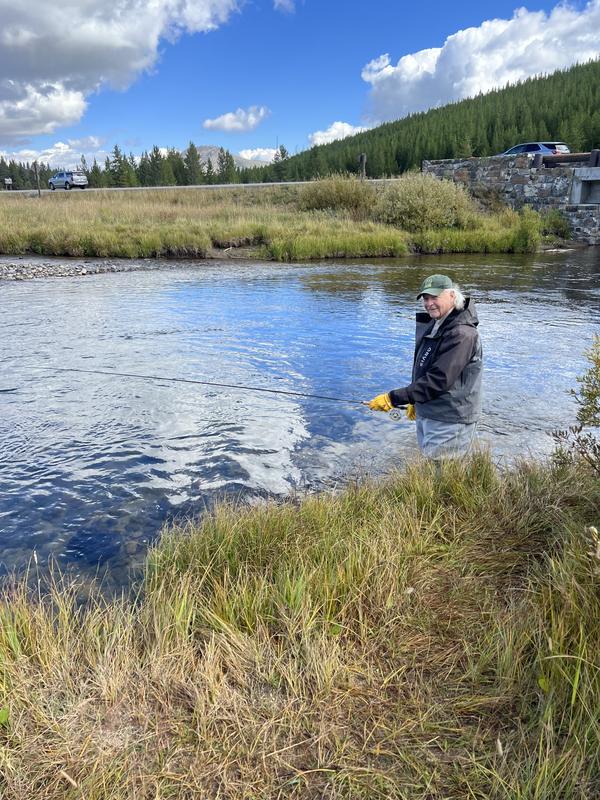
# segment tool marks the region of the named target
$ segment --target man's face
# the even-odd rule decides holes
[[[422,299],[424,308],[431,318],[436,320],[443,317],[453,308],[455,295],[454,289],[445,289],[440,295],[436,296],[428,294],[423,294]]]

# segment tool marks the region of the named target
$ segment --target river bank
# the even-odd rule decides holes
[[[174,258],[120,259],[84,259],[55,257],[49,258],[34,255],[12,256],[0,256],[0,281],[16,281],[53,278],[80,277],[110,273],[145,271],[161,269],[180,269],[183,260]],[[215,262],[264,262],[262,247],[239,246],[222,248],[211,248],[200,258],[192,259],[183,259],[187,268],[192,264],[200,270],[204,262],[209,264]],[[558,246],[555,242],[541,248],[541,252],[554,253],[566,253],[580,248],[575,247],[569,242],[564,242]],[[419,259],[422,254],[414,254],[415,259]]]
[[[598,580],[600,551],[595,529],[600,503],[598,479],[582,466],[531,463],[499,472],[486,455],[462,464],[446,464],[440,475],[427,464],[416,464],[384,481],[354,483],[341,492],[248,509],[220,505],[204,522],[169,530],[149,556],[138,600],[109,602],[99,596],[84,610],[76,606],[77,588],[55,579],[54,589],[29,594],[23,583],[3,593],[0,603],[0,793],[15,800],[81,798],[284,798],[476,798],[535,797],[539,800],[588,800],[600,793],[600,689]]]
[[[88,258],[84,259],[57,257],[47,258],[38,255],[0,256],[0,281],[14,281],[60,277],[78,277],[103,274],[180,268],[182,260],[175,257],[158,259],[154,258],[142,259],[98,259]],[[241,246],[234,248],[211,249],[200,258],[193,260],[200,269],[203,262],[224,261],[259,261],[260,249]],[[188,258],[185,263],[188,268],[191,262]]]
[[[397,257],[413,253],[509,253],[536,252],[545,234],[554,241],[561,231],[561,220],[544,220],[528,208],[518,213],[506,208],[486,210],[477,206],[460,188],[430,178],[429,185],[414,186],[415,176],[408,176],[385,190],[340,177],[304,187],[269,187],[246,190],[185,191],[170,190],[127,193],[63,193],[38,197],[1,196],[0,253],[11,257],[28,255],[115,259],[235,257],[290,262],[336,258]]]

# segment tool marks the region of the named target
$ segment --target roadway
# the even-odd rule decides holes
[[[96,188],[88,187],[84,190],[73,188],[69,190],[60,189],[52,190],[44,188],[40,190],[40,194],[58,194],[68,192],[112,192],[160,190],[194,190],[199,189],[204,190],[227,189],[272,187],[308,185],[314,181],[288,181],[289,182],[241,183],[213,184],[188,185],[184,186],[120,187],[110,187]],[[38,189],[12,189],[10,190],[0,190],[0,195],[21,194],[35,197],[38,193]],[[395,181],[399,178],[383,178],[379,179],[366,179],[369,184],[381,184]]]

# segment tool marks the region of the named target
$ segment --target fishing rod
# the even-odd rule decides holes
[[[43,367],[42,369],[51,369],[57,372],[68,372],[103,375],[107,376],[182,383],[207,386],[276,394],[292,396],[363,405],[364,401],[353,398],[345,398],[333,396],[299,392],[288,390],[274,389],[238,384],[234,384],[193,379],[187,379],[164,376],[118,372],[103,370],[76,368]]]
[[[275,389],[238,384],[234,384],[193,379],[186,379],[167,376],[148,375],[135,373],[129,373],[79,368],[72,368],[46,367],[45,369],[52,369],[56,372],[68,372],[103,375],[111,377],[119,377],[182,383],[223,388],[275,394],[323,400],[365,406],[366,401],[356,399],[287,390]],[[388,414],[393,420],[401,419],[405,406],[392,409]]]
[[[366,406],[368,402],[354,398],[348,398],[310,393],[306,393],[288,390],[272,389],[247,385],[192,379],[177,378],[170,376],[163,376],[80,368],[40,367],[40,369],[52,370],[56,372],[64,372],[102,375],[110,377],[120,377],[147,380],[153,380],[167,382],[172,382],[249,391],[299,397]],[[394,408],[389,412],[389,416],[395,420],[401,419],[405,406]],[[6,389],[8,393],[17,389]]]

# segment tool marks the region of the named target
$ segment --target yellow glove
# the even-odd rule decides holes
[[[416,415],[415,406],[412,404],[408,404],[406,408],[406,415],[407,419],[411,421],[415,421],[416,419]]]
[[[390,411],[393,407],[390,398],[389,393],[385,393],[377,396],[371,400],[366,403],[371,410],[383,411],[386,412]]]

